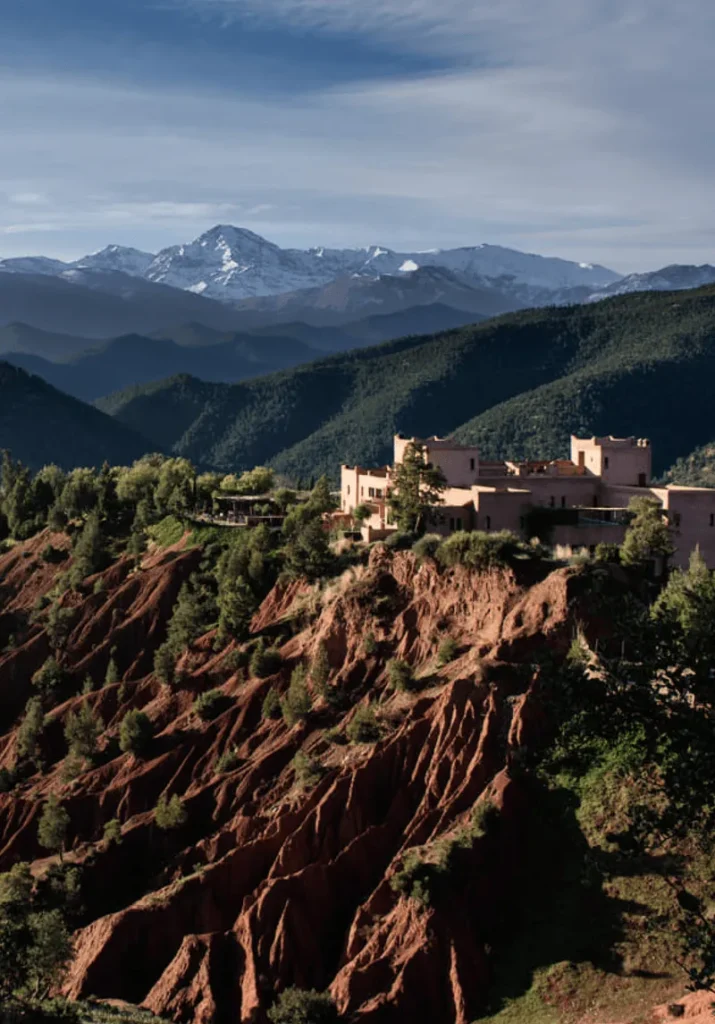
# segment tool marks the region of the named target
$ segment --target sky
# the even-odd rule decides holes
[[[715,5],[705,0],[410,0],[6,0],[3,11],[3,58],[0,64],[0,257],[36,254],[72,259],[115,242],[151,251],[193,238],[218,222],[247,227],[285,247],[377,245],[406,250],[488,243],[606,265],[624,273],[678,263],[715,262],[715,136],[711,128],[715,75]]]

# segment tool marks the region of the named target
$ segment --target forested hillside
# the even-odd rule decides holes
[[[511,314],[484,323],[426,337],[406,338],[365,350],[337,355],[293,370],[233,386],[209,385],[184,377],[112,396],[100,406],[129,426],[197,462],[230,471],[269,461],[291,477],[305,477],[327,471],[334,479],[341,461],[370,463],[390,460],[392,433],[449,434],[481,444],[485,456],[558,456],[566,454],[570,432],[635,434],[652,438],[658,473],[712,438],[711,392],[715,359],[715,286],[688,292],[635,294],[587,306],[555,307]]]
[[[156,447],[132,430],[96,409],[57,390],[42,380],[0,360],[0,448],[10,449],[15,456],[32,468],[38,468],[47,463],[54,463],[66,469],[82,465],[98,466],[105,462],[128,463]]]

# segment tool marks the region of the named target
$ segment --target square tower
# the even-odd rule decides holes
[[[571,460],[584,474],[600,477],[603,482],[611,485],[637,487],[647,487],[651,484],[652,468],[652,450],[648,439],[630,437],[626,438],[602,437],[581,438],[571,435]]]

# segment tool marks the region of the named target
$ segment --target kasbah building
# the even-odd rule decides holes
[[[543,540],[568,552],[593,551],[599,543],[621,543],[629,520],[628,507],[633,497],[648,497],[658,501],[671,526],[675,551],[671,564],[684,567],[697,546],[709,567],[715,569],[715,488],[652,485],[652,449],[648,439],[603,437],[571,438],[571,458],[548,461],[482,461],[477,447],[461,445],[447,438],[408,438],[398,434],[394,438],[394,463],[399,465],[409,444],[423,445],[426,460],[441,470],[447,484],[440,504],[432,509],[426,530],[444,535],[460,530],[512,531],[526,540],[545,532]],[[367,541],[384,539],[397,528],[391,520],[387,497],[392,484],[393,467],[367,468],[345,465],[341,466],[341,512],[347,516],[360,504],[370,508],[370,516],[362,522],[362,536]]]

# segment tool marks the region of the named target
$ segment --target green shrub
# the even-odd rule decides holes
[[[300,750],[295,756],[293,760],[293,766],[297,783],[302,789],[310,788],[316,785],[325,774],[326,770],[319,760]]]
[[[202,721],[209,722],[215,719],[232,705],[232,699],[218,689],[214,689],[205,692],[197,697],[193,706],[194,711]]]
[[[262,704],[262,717],[266,719],[276,719],[282,716],[281,703],[278,693],[272,686],[268,692]]]
[[[157,827],[165,831],[178,829],[186,823],[187,819],[187,813],[182,800],[177,794],[172,795],[167,801],[166,794],[161,794],[155,810],[155,822]]]
[[[443,667],[453,661],[457,656],[459,648],[457,642],[451,637],[447,637],[439,644],[438,655],[438,664]]]
[[[59,549],[48,543],[41,552],[40,556],[43,561],[49,564],[59,564],[67,560],[69,556],[67,551],[63,549]]]
[[[393,890],[407,896],[423,906],[428,906],[432,902],[434,882],[440,870],[438,865],[426,861],[421,851],[414,849],[406,852],[402,858],[401,866],[390,879],[390,885]]]
[[[131,710],[125,716],[120,726],[119,743],[120,749],[124,752],[130,753],[136,756],[141,756],[146,750],[154,734],[154,729],[151,721],[145,713],[137,710]]]
[[[374,711],[370,705],[360,705],[346,727],[346,736],[351,743],[372,743],[380,740],[380,729]]]
[[[415,538],[414,534],[402,532],[398,530],[388,535],[384,542],[386,548],[393,551],[408,550],[412,547],[415,542]]]
[[[253,676],[260,678],[266,678],[279,672],[282,666],[282,658],[280,652],[275,648],[267,648],[257,647],[251,656],[250,665],[250,671]]]
[[[409,692],[416,689],[416,685],[412,668],[407,662],[399,659],[393,659],[388,662],[387,669],[388,680],[393,689],[398,692]]]
[[[336,1006],[331,996],[327,993],[320,993],[314,990],[305,990],[295,987],[291,987],[283,992],[272,1007],[268,1011],[268,1017],[272,1024],[337,1024],[339,1017]]]
[[[426,558],[435,558],[438,549],[444,539],[438,534],[426,534],[415,542],[412,549],[416,556],[421,559]]]
[[[620,548],[617,544],[601,542],[596,546],[594,554],[595,561],[601,563],[620,563]]]
[[[307,674],[304,666],[298,664],[292,672],[290,685],[286,695],[281,702],[281,710],[287,725],[291,727],[307,716],[313,706],[307,686]]]
[[[239,756],[235,747],[222,753],[215,762],[214,769],[218,774],[227,774],[241,766],[242,760]]]
[[[58,690],[66,683],[68,678],[67,674],[59,665],[55,657],[50,656],[39,670],[32,676],[32,683],[42,694],[47,695],[52,694]]]
[[[446,568],[461,565],[479,571],[499,566],[508,566],[513,558],[523,547],[517,536],[509,531],[502,531],[495,533],[458,531],[443,541],[436,553],[437,561]]]
[[[376,653],[378,649],[378,644],[373,631],[369,630],[365,635],[363,641],[363,651],[366,656],[370,656]]]
[[[118,818],[113,818],[105,823],[103,831],[103,840],[109,845],[114,844],[119,845],[122,840],[121,824]]]

